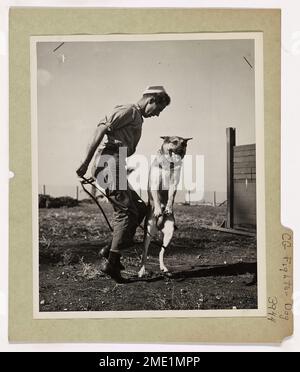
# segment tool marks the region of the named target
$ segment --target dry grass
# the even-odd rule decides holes
[[[186,271],[188,275],[195,266],[200,268],[195,274],[184,277],[164,278],[159,275],[158,256],[159,248],[154,245],[150,246],[148,263],[147,267],[149,280],[132,282],[132,284],[117,285],[99,271],[98,250],[111,239],[111,234],[97,206],[85,203],[80,206],[70,209],[40,209],[40,287],[41,311],[102,311],[155,310],[184,310],[229,309],[235,308],[248,309],[257,307],[257,286],[245,286],[252,279],[252,273],[220,274],[212,269],[213,274],[201,275],[201,267],[216,267],[256,261],[256,239],[204,229],[201,225],[219,225],[225,217],[225,207],[175,205],[176,224],[179,229],[175,232],[170,249],[166,252],[165,263],[174,273]],[[137,245],[123,252],[122,261],[126,268],[123,275],[127,277],[136,278],[140,265],[140,257],[143,245]],[[103,203],[104,208],[110,220],[112,219],[112,209],[110,205]],[[136,239],[142,241],[143,231],[139,229]]]
[[[77,275],[88,280],[94,279],[98,276],[101,276],[102,274],[99,269],[97,269],[95,265],[90,263],[86,263],[85,264],[84,259],[83,256],[80,260],[79,265],[80,263],[80,268],[77,272]]]

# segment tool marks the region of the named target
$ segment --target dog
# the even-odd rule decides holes
[[[164,256],[165,250],[169,247],[175,228],[175,221],[173,211],[173,206],[178,184],[179,183],[182,164],[183,159],[186,153],[187,142],[193,138],[184,138],[176,136],[164,136],[162,145],[155,158],[150,168],[148,183],[148,211],[145,222],[145,235],[141,266],[137,277],[142,278],[146,272],[146,264],[148,249],[151,239],[160,230],[163,235],[163,243],[159,255],[159,260],[160,270],[165,273],[169,271],[164,262]]]

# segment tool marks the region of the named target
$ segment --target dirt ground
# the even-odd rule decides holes
[[[158,258],[159,248],[151,243],[149,251],[148,274],[142,281],[137,278],[142,250],[143,231],[139,229],[136,238],[140,243],[124,252],[122,261],[126,269],[122,275],[130,280],[127,284],[117,284],[99,271],[100,259],[97,252],[109,242],[111,234],[99,210],[96,205],[83,203],[77,208],[39,209],[40,248],[39,259],[40,311],[120,311],[143,310],[191,310],[226,309],[257,309],[257,285],[250,283],[256,270],[256,238],[237,235],[203,228],[203,224],[219,226],[225,217],[225,207],[175,205],[176,224],[179,229],[175,232],[171,246],[165,257],[165,263],[171,274],[166,277],[159,272]],[[110,220],[112,215],[110,205],[103,203],[104,208]],[[160,242],[158,236],[156,242]]]

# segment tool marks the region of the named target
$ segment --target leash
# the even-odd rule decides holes
[[[97,199],[86,189],[85,185],[88,184],[89,184],[98,189],[103,195],[107,197],[102,191],[95,186],[92,177],[91,179],[87,179],[84,177],[80,177],[83,179],[80,182],[83,189],[95,202],[101,211],[111,232],[113,231],[113,229],[103,209]]]
[[[102,213],[109,228],[112,233],[113,229],[103,209],[97,199],[86,189],[85,185],[88,184],[95,188],[96,189],[113,204],[122,209],[122,206],[118,203],[117,203],[103,192],[95,183],[95,181],[92,177],[88,179],[82,175],[81,179],[82,179],[80,182],[83,189],[95,202],[99,208]],[[155,238],[146,230],[146,227],[142,225],[138,225],[144,232],[144,240],[146,235],[147,233],[151,238]],[[154,241],[151,243],[161,248],[165,248],[163,244],[159,244]],[[128,210],[128,208],[123,206],[123,210]]]

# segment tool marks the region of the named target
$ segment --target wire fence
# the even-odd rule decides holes
[[[178,190],[176,194],[175,203],[183,203],[189,205],[205,204],[206,205],[218,206],[224,204],[227,196],[226,192],[220,191],[210,191],[198,192],[196,193],[189,190]],[[89,197],[84,191],[79,183],[72,185],[39,185],[39,195],[48,195],[52,197],[62,197],[67,196],[75,199],[80,201],[89,198]],[[140,197],[144,200],[148,199],[147,190],[136,190]],[[97,191],[93,190],[90,186],[87,186],[92,194],[101,198],[102,195]],[[106,201],[104,197],[102,201]]]

